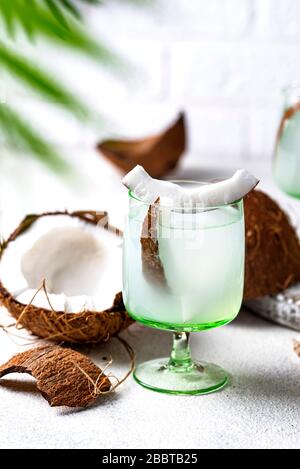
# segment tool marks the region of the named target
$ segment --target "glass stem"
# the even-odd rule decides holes
[[[173,347],[170,359],[167,367],[173,371],[180,372],[185,372],[191,369],[194,365],[191,356],[189,341],[190,334],[183,332],[173,332]]]

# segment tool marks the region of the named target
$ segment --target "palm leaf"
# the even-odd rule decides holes
[[[157,3],[157,0],[126,0],[126,3],[131,4],[135,6],[139,6],[144,7],[156,5],[154,4]],[[124,1],[122,0],[115,0],[118,1],[120,3],[124,3]],[[85,1],[87,0],[82,0]]]
[[[13,10],[8,8],[3,8],[3,4],[0,8],[0,12],[2,15],[2,20],[4,23],[5,24],[8,35],[13,38],[15,37],[15,22],[14,17]]]
[[[77,19],[81,19],[82,17],[79,9],[75,3],[75,1],[69,0],[52,0],[54,1],[59,5],[66,10]],[[87,3],[91,5],[99,5],[103,4],[103,0],[77,0],[77,2],[82,3]]]
[[[49,77],[49,74],[43,71],[30,63],[17,53],[0,44],[0,64],[8,70],[10,74],[30,87],[36,92],[74,114],[81,119],[85,119],[91,115],[91,112],[87,109],[85,105],[81,103],[79,99],[72,95],[55,80]]]
[[[25,31],[29,38],[41,37],[51,42],[83,54],[95,60],[99,63],[122,72],[122,77],[127,70],[121,59],[104,46],[93,39],[81,26],[78,20],[81,19],[80,3],[99,4],[104,3],[100,0],[0,0],[0,20],[6,28],[8,37],[15,38],[20,31]],[[90,110],[74,95],[68,91],[54,79],[50,78],[50,74],[34,65],[18,52],[0,41],[0,66],[26,86],[73,114],[82,119],[94,117]],[[0,131],[9,145],[33,155],[54,169],[61,171],[68,167],[61,156],[15,111],[7,105],[0,105]],[[125,0],[134,3],[146,2],[150,0]]]
[[[54,150],[53,146],[49,145],[39,134],[12,109],[7,104],[0,104],[0,130],[8,146],[22,152],[26,151],[39,159],[42,163],[46,164],[56,171],[61,172],[65,172],[70,169],[59,153]]]
[[[52,12],[46,6],[45,0],[34,1],[32,0],[1,0],[0,5],[0,18],[4,22],[8,32],[13,31],[24,30],[31,36],[38,36],[60,44],[60,45],[74,50],[92,58],[103,64],[118,68],[123,66],[122,60],[115,54],[102,44],[90,37],[73,17],[67,13],[64,14],[65,21],[68,25],[68,28],[58,20],[58,15],[54,16]],[[63,14],[62,10],[58,10]],[[52,4],[56,3],[53,0]]]
[[[61,4],[61,5],[64,9],[68,11],[68,13],[72,15],[77,19],[81,19],[82,17],[80,12],[78,8],[69,0],[57,0],[57,3]]]
[[[45,0],[45,2],[47,5],[50,11],[59,23],[65,27],[68,28],[68,23],[59,3],[55,0]]]
[[[99,5],[104,3],[104,0],[78,0],[85,3],[87,3],[95,5]]]

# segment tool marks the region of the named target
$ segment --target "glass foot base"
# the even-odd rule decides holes
[[[144,387],[161,393],[194,395],[214,393],[224,387],[228,382],[229,378],[226,372],[220,367],[216,365],[203,362],[194,362],[192,367],[186,370],[175,371],[173,367],[168,366],[169,358],[162,358],[149,361],[141,364],[136,367],[133,375],[135,380]]]

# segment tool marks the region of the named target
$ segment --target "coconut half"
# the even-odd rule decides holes
[[[132,322],[125,310],[121,293],[117,293],[122,285],[121,261],[122,251],[119,233],[107,223],[107,213],[85,212],[56,212],[26,217],[7,241],[3,243],[0,253],[0,301],[19,322],[23,326],[38,336],[49,339],[80,343],[105,341],[128,326]]]
[[[300,281],[300,241],[296,229],[292,224],[288,214],[278,205],[278,203],[262,191],[256,190],[248,194],[244,199],[246,238],[246,251],[245,280],[244,301],[255,299],[270,295],[274,295],[283,291],[290,286]]]

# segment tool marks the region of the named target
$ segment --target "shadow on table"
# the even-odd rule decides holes
[[[33,379],[32,381],[28,380],[20,380],[8,378],[2,378],[0,382],[0,388],[11,390],[15,392],[31,394],[39,394],[39,393],[36,386],[36,383]]]
[[[147,360],[162,357],[169,357],[171,352],[172,344],[172,333],[167,331],[146,327],[140,324],[136,323],[120,335],[130,344],[136,354],[136,359],[137,363]],[[124,365],[129,364],[129,358],[128,354],[120,342],[113,338],[109,343],[96,345],[86,350],[90,357],[101,367],[101,360],[106,360],[111,356],[114,362],[119,365]],[[254,314],[243,308],[240,313],[234,321],[224,327],[233,328],[242,326],[248,329],[262,330],[277,327],[283,327],[266,320]],[[202,334],[203,343],[206,339],[206,333]],[[84,353],[84,351],[81,347],[79,350]]]
[[[121,337],[132,347],[136,355],[136,361],[139,362],[147,359],[170,355],[172,344],[172,333],[167,331],[157,330],[153,328],[149,328],[136,323],[127,330],[121,333]],[[129,365],[130,361],[129,355],[124,346],[115,337],[111,341],[105,344],[96,344],[92,346],[83,348],[81,347],[76,348],[79,352],[88,354],[91,359],[100,367],[111,358],[116,365]]]
[[[230,322],[230,327],[239,326],[245,327],[249,329],[268,329],[276,327],[281,327],[279,328],[287,329],[282,326],[266,319],[254,313],[245,307],[242,307],[241,311],[235,320],[231,324]]]
[[[278,400],[284,401],[287,405],[290,401],[295,404],[296,402],[300,403],[300,373],[289,374],[287,370],[283,367],[282,372],[267,370],[264,374],[246,370],[244,372],[236,373],[232,379],[231,385],[228,389],[232,397],[237,396],[241,397],[241,392],[244,399],[258,399],[267,398],[271,401]]]
[[[171,352],[172,344],[172,333],[168,331],[151,328],[138,324],[134,324],[129,330],[127,334],[127,340],[131,342],[135,350],[137,355],[136,359],[138,363],[139,362],[160,357],[169,357]]]

